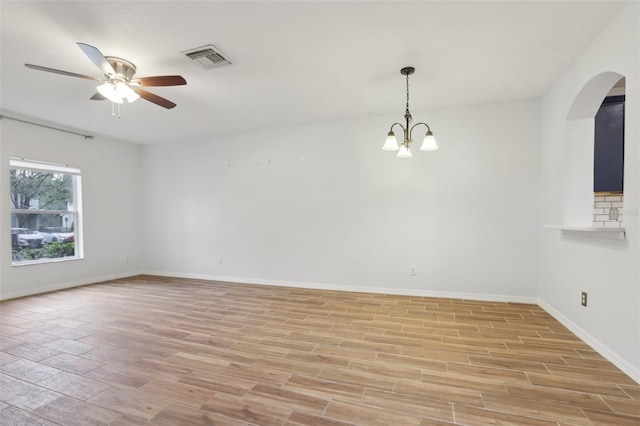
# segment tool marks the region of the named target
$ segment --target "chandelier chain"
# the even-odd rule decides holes
[[[407,73],[406,78],[406,107],[405,118],[407,119],[407,123],[411,122],[412,121],[412,117],[409,110],[409,76]]]

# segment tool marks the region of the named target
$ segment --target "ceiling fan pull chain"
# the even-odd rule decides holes
[[[112,109],[112,111],[111,115],[114,116],[115,116],[115,103],[111,103]]]

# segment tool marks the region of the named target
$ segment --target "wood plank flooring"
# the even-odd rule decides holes
[[[5,425],[329,425],[640,425],[640,387],[536,305],[529,305],[274,287],[139,276],[0,303],[0,424]]]

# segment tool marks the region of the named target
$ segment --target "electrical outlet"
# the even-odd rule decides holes
[[[587,306],[587,292],[584,292],[584,290],[581,294],[581,305],[585,307]]]
[[[410,275],[415,276],[413,275],[417,275],[416,266],[410,266]]]
[[[221,255],[218,259],[218,263],[221,264],[223,264],[223,258]]]
[[[619,213],[618,208],[611,208],[609,212],[609,220],[616,221],[618,220]]]

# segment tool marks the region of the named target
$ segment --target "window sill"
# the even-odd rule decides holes
[[[12,262],[12,267],[19,267],[31,265],[47,264],[52,263],[58,263],[72,261],[81,260],[85,257],[81,256],[73,256],[75,257],[54,258],[34,260],[30,261]]]
[[[560,228],[562,233],[567,235],[588,237],[589,238],[596,238],[620,240],[624,240],[626,237],[626,232],[625,228],[605,228],[583,227],[573,227],[561,226]]]

